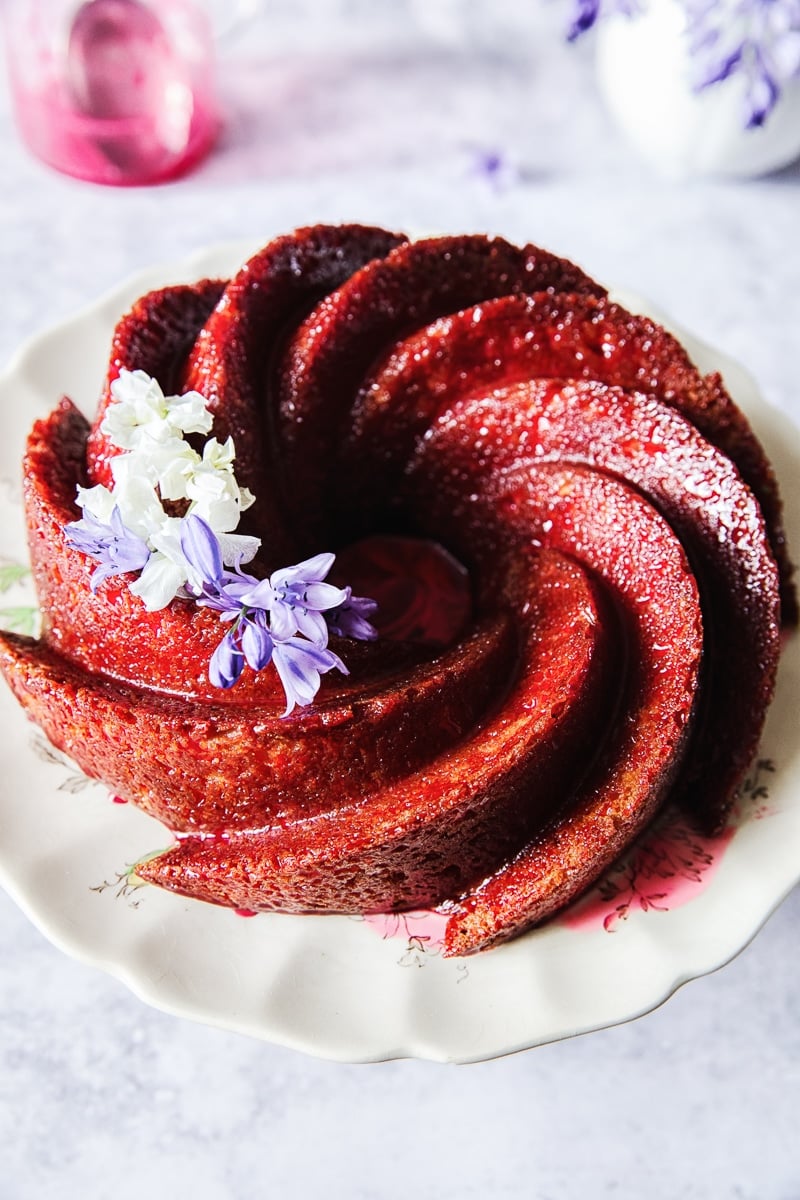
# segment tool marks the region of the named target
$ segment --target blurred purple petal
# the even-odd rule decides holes
[[[601,0],[576,0],[572,19],[567,34],[567,39],[572,42],[592,27],[600,15]]]
[[[702,75],[696,80],[695,87],[698,91],[729,78],[741,65],[744,47],[741,45],[725,57],[716,61],[711,61]]]
[[[757,128],[762,126],[778,101],[780,90],[772,77],[765,71],[759,78],[752,80],[746,97],[747,111],[746,128]]]
[[[573,11],[571,21],[567,33],[567,40],[573,41],[592,28],[598,19],[611,13],[616,12],[629,17],[634,15],[640,10],[641,4],[640,0],[573,0]]]
[[[330,632],[337,636],[359,640],[374,640],[377,636],[377,631],[368,619],[377,611],[378,604],[370,598],[350,596],[338,607],[325,615]]]
[[[744,122],[746,128],[758,128],[764,124],[780,98],[781,86],[800,73],[800,55],[795,50],[800,44],[800,0],[741,0],[732,4],[723,4],[716,0],[683,0],[687,15],[687,32],[693,65],[694,86],[698,90],[718,85],[735,75],[743,77],[746,88]]]

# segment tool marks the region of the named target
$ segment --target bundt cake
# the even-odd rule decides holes
[[[776,481],[762,448],[718,375],[701,376],[676,339],[649,319],[626,312],[577,267],[538,248],[475,235],[418,240],[363,226],[319,226],[275,239],[227,282],[211,280],[149,293],[120,321],[114,335],[106,384],[92,425],[66,398],[30,434],[24,465],[26,518],[43,625],[40,639],[1,635],[4,676],[32,719],[89,774],[162,821],[176,836],[175,845],[136,868],[140,878],[198,900],[256,911],[363,913],[437,907],[447,916],[445,953],[460,955],[491,947],[546,919],[572,901],[633,841],[669,796],[707,832],[721,829],[758,744],[774,684],[781,626],[796,623],[797,609]]]

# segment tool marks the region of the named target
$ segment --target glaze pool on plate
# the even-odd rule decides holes
[[[435,928],[412,920],[384,923],[337,917],[260,916],[252,920],[149,888],[130,891],[124,873],[140,856],[166,845],[164,828],[129,806],[114,805],[100,785],[81,783],[68,761],[49,756],[5,687],[0,694],[0,715],[7,731],[0,752],[0,816],[4,829],[0,868],[2,883],[49,938],[63,949],[123,979],[141,998],[163,1009],[338,1060],[365,1061],[403,1055],[456,1062],[482,1059],[626,1020],[655,1006],[682,982],[720,966],[741,949],[800,876],[800,771],[796,746],[796,712],[800,698],[800,639],[793,637],[786,649],[761,751],[777,768],[768,777],[768,800],[758,809],[747,807],[708,887],[669,912],[635,910],[612,936],[601,922],[575,924],[567,916],[494,951],[464,960],[443,960],[436,950]],[[0,450],[0,556],[20,562],[26,555],[17,479],[23,443],[33,418],[47,412],[64,391],[91,413],[101,384],[113,324],[130,303],[150,287],[233,271],[251,250],[250,246],[213,248],[191,259],[138,275],[87,310],[35,340],[19,354],[0,383],[0,418],[5,435]],[[798,476],[800,434],[763,403],[745,372],[679,330],[679,335],[701,370],[721,369],[732,394],[746,410],[784,482]],[[800,546],[799,497],[786,495],[790,545]],[[614,296],[634,311],[650,311],[640,297]],[[18,603],[10,591],[2,603]]]

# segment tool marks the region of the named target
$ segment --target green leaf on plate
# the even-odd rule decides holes
[[[17,563],[5,563],[0,566],[0,593],[6,592],[14,585],[27,578],[31,574],[29,566]]]
[[[37,606],[17,606],[13,607],[0,608],[0,626],[4,629],[31,637],[35,635],[38,622],[39,612]]]

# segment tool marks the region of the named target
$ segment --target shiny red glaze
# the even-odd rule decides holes
[[[278,401],[273,380],[276,352],[283,339],[316,302],[341,285],[361,267],[384,256],[406,240],[403,235],[361,225],[307,227],[273,241],[250,259],[228,284],[221,301],[212,312],[190,352],[182,372],[183,389],[196,389],[205,397],[214,416],[214,432],[221,441],[232,435],[237,449],[236,478],[253,492],[257,501],[245,515],[243,526],[263,539],[264,560],[272,570],[298,558],[293,494],[279,497],[273,478],[283,467],[283,449],[273,436]]]
[[[627,658],[614,663],[623,690],[607,740],[597,746],[597,757],[584,759],[587,770],[570,802],[524,848],[475,888],[466,890],[450,908],[445,943],[446,954],[464,954],[486,949],[543,920],[578,896],[649,822],[678,777],[689,745],[698,678],[702,663],[703,629],[697,588],[679,541],[655,511],[636,493],[604,474],[558,464],[544,464],[535,472],[522,471],[488,479],[460,523],[460,537],[472,544],[479,556],[490,555],[500,536],[516,542],[518,554],[533,542],[564,551],[604,581],[604,590],[613,600],[627,640]],[[445,483],[440,496],[441,517],[454,495]]]
[[[144,865],[143,877],[177,891],[227,905],[287,911],[374,911],[428,905],[453,896],[494,869],[562,806],[582,768],[586,746],[596,745],[609,714],[607,681],[616,648],[607,620],[601,620],[594,590],[580,570],[559,555],[534,556],[524,568],[516,566],[503,590],[506,603],[512,600],[517,619],[524,612],[524,638],[517,675],[496,699],[495,709],[462,740],[419,771],[410,771],[388,788],[374,792],[366,803],[330,815],[324,823],[298,824],[219,839],[183,838],[174,849]]]
[[[648,496],[682,540],[701,586],[708,653],[698,711],[698,726],[680,789],[685,804],[711,831],[720,828],[757,747],[773,690],[779,653],[779,582],[758,504],[732,464],[676,412],[650,398],[591,382],[562,383],[536,380],[454,404],[431,430],[405,483],[408,501],[429,519],[432,511],[437,513],[436,535],[466,553],[463,532],[475,502],[474,493],[489,488],[501,495],[509,474],[535,473],[547,459],[586,465],[625,478]],[[617,531],[623,549],[632,535],[623,527]]]
[[[676,338],[650,319],[633,314],[602,296],[542,294],[501,297],[442,318],[395,345],[364,382],[356,401],[343,452],[350,508],[380,506],[382,496],[390,497],[415,444],[439,413],[467,396],[480,395],[527,380],[545,378],[598,381],[655,397],[681,413],[715,446],[731,459],[755,494],[764,514],[772,548],[781,571],[784,622],[797,623],[797,604],[782,518],[782,507],[773,470],[746,417],[729,396],[719,375],[701,376]]]
[[[508,688],[516,670],[516,639],[508,618],[500,615],[480,621],[465,639],[435,659],[410,671],[368,675],[351,696],[320,696],[314,705],[283,720],[265,705],[201,703],[89,674],[51,650],[13,641],[6,660],[20,698],[53,743],[73,757],[88,775],[101,779],[122,798],[132,800],[173,829],[220,833],[234,829],[303,822],[353,805],[370,806],[374,792],[389,788],[459,742],[496,706],[496,697]]]
[[[448,900],[471,874],[479,877],[459,900],[455,923],[483,891],[474,853],[488,841],[507,860],[510,846],[499,839],[511,832],[516,845],[528,823],[528,836],[547,845],[575,811],[590,811],[589,825],[605,831],[590,848],[578,837],[570,842],[575,863],[569,877],[578,891],[594,876],[598,857],[606,863],[647,823],[673,780],[686,745],[701,654],[702,629],[696,588],[679,544],[664,522],[634,493],[611,480],[555,467],[549,471],[548,487],[522,488],[523,519],[507,517],[505,508],[477,508],[469,531],[479,559],[489,555],[494,572],[513,562],[519,590],[506,592],[519,625],[531,631],[517,687],[504,701],[496,721],[425,772],[425,784],[391,846],[392,879],[387,878],[374,851],[375,832],[384,830],[380,810],[349,813],[346,828],[313,830],[302,841],[294,830],[271,831],[226,842],[187,840],[143,868],[147,879],[221,903],[298,910],[315,910],[321,894],[325,907],[351,912],[353,881],[357,878],[363,910],[386,908],[387,891],[405,908],[423,904],[420,879],[429,856],[435,852],[448,877]],[[532,728],[565,716],[553,703],[552,681],[579,647],[577,631],[589,632],[576,610],[570,620],[563,589],[565,576],[545,591],[545,575],[531,588],[529,570],[549,561],[552,550],[525,556],[526,537],[552,521],[551,540],[574,556],[585,539],[592,544],[582,555],[611,588],[626,640],[603,665],[593,729],[582,721],[562,750],[572,754],[571,773],[553,775],[554,745],[530,745]],[[458,796],[458,824],[449,830],[445,845],[433,840],[425,822],[447,796],[450,806]],[[508,898],[515,930],[540,916],[523,890]],[[621,515],[636,538],[636,548],[623,557],[613,530]],[[476,940],[461,939],[459,954],[483,947],[484,922],[471,926]],[[658,570],[653,602],[644,608],[636,597]],[[406,810],[395,802],[407,790],[400,784],[384,819],[393,823]],[[493,822],[484,809],[489,780],[501,781],[499,794],[492,797]],[[556,605],[555,626],[547,627],[539,604]],[[610,630],[609,613],[596,610],[589,620]],[[621,690],[619,715],[608,682],[615,677]],[[611,727],[605,740],[596,721],[603,716]],[[558,905],[575,893],[562,887]],[[516,819],[510,799],[522,808]]]
[[[190,894],[236,907],[360,911],[433,903],[487,873],[559,806],[580,760],[579,746],[596,741],[599,722],[609,714],[604,678],[609,650],[607,623],[600,620],[592,588],[579,569],[557,555],[534,556],[524,570],[514,568],[502,594],[525,611],[530,632],[519,653],[506,635],[514,626],[504,619],[507,672],[500,684],[478,668],[473,679],[455,664],[439,661],[441,695],[472,706],[487,688],[493,707],[462,736],[436,695],[427,710],[419,672],[407,682],[414,702],[405,719],[389,712],[386,753],[376,756],[372,791],[361,801],[347,804],[348,754],[362,777],[361,759],[370,752],[362,712],[340,740],[325,724],[325,708],[319,704],[293,722],[323,729],[287,748],[277,727],[261,728],[257,711],[194,710],[183,702],[96,679],[8,635],[3,663],[17,696],[55,744],[77,759],[89,774],[102,776],[123,796],[130,788],[139,804],[179,828],[179,807],[185,802],[194,828],[214,830],[224,813],[225,837],[181,840],[176,849],[137,868],[137,874]],[[273,797],[262,784],[272,761],[275,781],[284,787],[297,755],[306,756],[297,777],[301,786]],[[466,646],[450,653],[486,653],[488,630],[479,625]],[[445,746],[416,770],[420,746],[444,734]],[[403,686],[389,688],[377,717],[402,704]]]
[[[449,238],[398,246],[398,235],[352,226],[307,229],[269,244],[221,292],[213,281],[145,296],[117,330],[108,380],[123,364],[155,373],[167,391],[194,386],[209,396],[217,436],[235,435],[241,479],[260,494],[251,524],[266,538],[261,572],[321,549],[337,550],[343,583],[384,596],[378,642],[337,644],[352,673],[326,675],[315,704],[282,721],[283,697],[273,671],[249,672],[227,693],[211,688],[204,673],[222,631],[214,615],[177,600],[160,614],[147,614],[119,578],[90,593],[91,561],[64,546],[63,525],[76,517],[74,484],[108,477],[109,453],[96,421],[86,456],[87,425],[67,401],[32,433],[26,463],[26,502],[34,568],[45,617],[43,641],[2,635],[0,663],[20,701],[53,741],[117,791],[179,832],[178,846],[138,866],[137,875],[183,894],[249,911],[374,911],[442,904],[448,916],[446,952],[464,954],[496,944],[554,913],[592,882],[676,788],[682,790],[697,820],[720,821],[760,731],[777,658],[778,590],[758,499],[783,570],[785,616],[793,594],[774,481],[759,446],[716,377],[701,378],[677,343],[652,323],[623,312],[581,270],[539,249],[483,238]],[[753,486],[756,499],[741,482],[730,456]]]
[[[347,485],[338,467],[338,450],[350,424],[353,400],[377,357],[401,337],[443,315],[500,296],[546,290],[604,295],[606,291],[575,265],[533,245],[518,248],[499,238],[461,236],[408,243],[364,268],[313,310],[289,340],[281,361],[279,404],[275,427],[282,450],[280,468],[283,489],[308,537],[324,540],[335,532],[330,526],[340,492]]]

